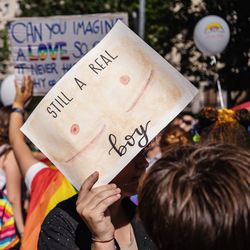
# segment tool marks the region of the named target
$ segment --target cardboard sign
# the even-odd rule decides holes
[[[196,88],[189,82],[163,58],[150,47],[124,24],[119,20],[113,28],[99,44],[86,55],[65,74],[42,100],[30,116],[22,128],[24,133],[68,178],[75,187],[79,188],[85,179],[96,170],[101,174],[97,185],[108,183],[130,162],[132,158],[144,148],[193,98],[197,92]]]
[[[50,17],[28,18],[18,18],[13,20],[8,26],[8,30],[11,46],[12,58],[15,68],[15,74],[17,78],[21,80],[24,74],[30,74],[34,82],[34,95],[45,95],[50,89],[71,67],[89,51],[112,29],[117,20],[121,20],[127,24],[128,22],[128,17],[126,13],[115,13],[113,14],[98,14],[78,16],[60,16]]]

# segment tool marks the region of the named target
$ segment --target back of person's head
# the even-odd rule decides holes
[[[147,173],[143,179],[143,183],[139,189],[139,214],[147,232],[159,249],[165,250],[169,249],[174,250],[245,250],[249,249],[250,243],[250,152],[236,146],[223,144],[202,146],[196,145],[188,145],[177,148],[172,148],[167,155],[155,163]]]
[[[190,134],[183,129],[178,126],[179,125],[174,125],[170,124],[164,129],[161,135],[160,143],[160,147],[163,155],[166,150],[168,150],[169,146],[172,146],[177,145],[175,146],[184,145],[192,142]]]
[[[210,143],[215,142],[221,142],[225,143],[232,144],[246,148],[250,148],[250,137],[247,128],[250,124],[250,112],[245,109],[235,111],[230,109],[222,109],[218,110],[214,108],[208,107],[202,109],[199,115],[199,125],[201,138],[201,142],[206,142]]]
[[[4,144],[9,144],[9,139],[8,135],[9,131],[9,126],[10,108],[8,107],[1,107],[0,110],[0,146]]]

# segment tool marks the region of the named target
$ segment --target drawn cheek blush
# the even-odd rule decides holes
[[[79,133],[80,129],[79,125],[78,124],[74,124],[72,125],[70,130],[71,134],[76,135]]]
[[[127,75],[122,75],[120,78],[120,83],[124,85],[127,85],[130,81],[130,77]]]

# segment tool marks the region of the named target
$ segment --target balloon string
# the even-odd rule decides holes
[[[220,104],[220,105],[222,109],[225,108],[225,107],[223,99],[222,90],[220,82],[219,77],[217,77],[216,82],[219,96]],[[210,64],[211,66],[216,65],[216,58],[215,56],[211,56],[211,60]]]
[[[216,80],[219,96],[220,102],[220,104],[222,109],[225,107],[224,104],[222,93],[221,85],[219,79]]]

